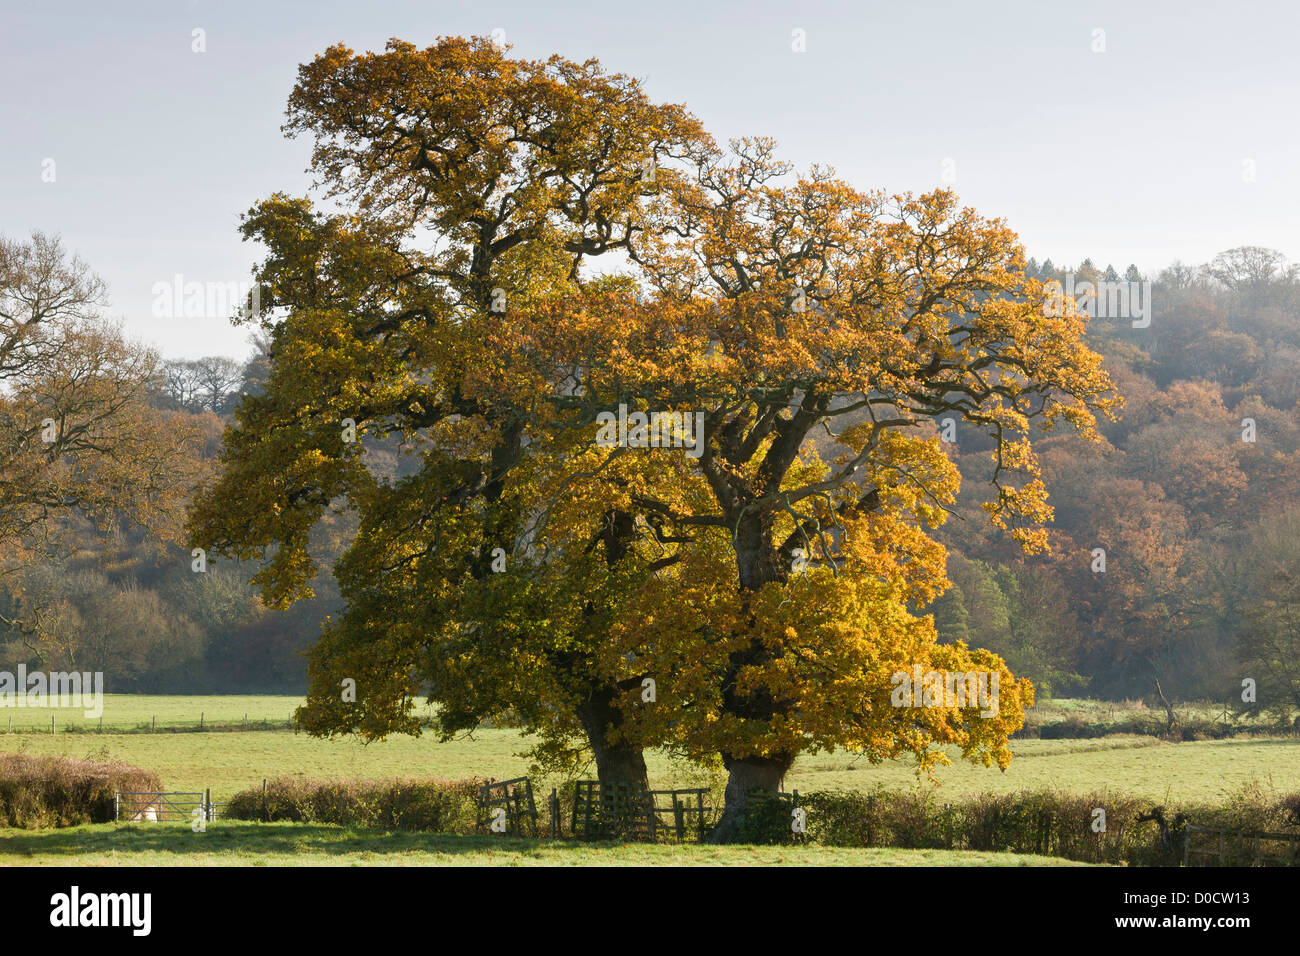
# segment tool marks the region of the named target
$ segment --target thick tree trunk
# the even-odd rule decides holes
[[[756,591],[768,582],[787,580],[790,570],[780,562],[771,537],[771,516],[764,514],[741,519],[736,529],[735,544],[739,582],[741,589],[747,591]]]
[[[740,840],[748,796],[752,791],[759,790],[775,793],[781,790],[785,776],[794,762],[793,756],[783,755],[772,758],[755,758],[737,759],[724,755],[724,763],[729,773],[725,794],[724,812],[707,840],[712,843],[734,843]]]
[[[740,840],[748,794],[755,790],[779,792],[786,774],[794,762],[794,755],[779,755],[767,758],[736,758],[724,753],[723,760],[729,774],[723,813],[708,839],[715,843],[731,843]],[[771,539],[770,515],[759,515],[742,519],[736,527],[735,544],[741,591],[754,592],[768,582],[784,580],[789,576],[781,564]],[[731,655],[722,703],[729,713],[743,719],[767,722],[786,707],[786,703],[776,699],[765,686],[743,694],[736,692],[737,675],[746,667],[760,665],[771,659],[773,651],[754,641]]]
[[[612,694],[596,693],[578,706],[577,714],[586,732],[596,763],[598,780],[602,784],[625,783],[648,789],[648,774],[642,748],[623,742],[614,743],[609,740],[610,731],[618,725],[620,714],[612,704]]]
[[[577,715],[585,730],[596,762],[598,780],[602,785],[619,783],[632,784],[648,790],[648,775],[641,747],[623,742],[615,743],[610,740],[611,732],[621,724],[622,714],[613,704],[619,689],[614,687],[595,687],[577,709]],[[607,511],[596,540],[604,544],[607,566],[613,568],[630,552],[636,537],[635,518],[630,512],[612,509]]]

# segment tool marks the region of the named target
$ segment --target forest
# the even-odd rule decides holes
[[[951,587],[923,611],[933,613],[941,642],[959,641],[994,651],[1046,696],[1238,703],[1246,677],[1282,712],[1300,704],[1300,571],[1300,268],[1272,249],[1242,246],[1197,267],[1175,263],[1152,275],[1082,261],[1076,268],[1030,258],[1026,273],[1044,281],[1149,283],[1150,322],[1098,314],[1086,335],[1126,403],[1117,421],[1100,423],[1101,444],[1062,434],[1035,441],[1055,512],[1048,553],[1029,555],[977,516],[991,442],[974,431],[946,433],[965,479],[953,516],[941,529]],[[303,653],[319,636],[321,622],[341,607],[337,587],[327,570],[313,584],[315,596],[283,610],[266,608],[250,581],[255,565],[215,559],[198,575],[180,535],[181,508],[171,518],[171,534],[152,533],[121,509],[109,508],[103,519],[63,518],[61,557],[14,566],[0,580],[0,669],[81,667],[112,673],[115,693],[302,692],[307,682]],[[174,445],[187,456],[188,488],[213,479],[223,432],[243,394],[256,394],[266,373],[267,342],[255,334],[251,359],[161,360],[151,355],[141,412],[161,428],[193,439]],[[313,550],[325,570],[341,552],[354,526],[347,514],[332,516],[314,532]],[[367,467],[397,471],[399,459],[390,443],[368,439]]]

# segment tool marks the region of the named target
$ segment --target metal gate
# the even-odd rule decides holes
[[[115,820],[130,822],[192,822],[196,819],[213,820],[212,807],[206,800],[205,793],[165,792],[118,792],[115,797]]]

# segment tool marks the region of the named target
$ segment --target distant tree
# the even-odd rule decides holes
[[[249,343],[254,347],[254,352],[244,365],[240,393],[258,397],[265,392],[265,384],[270,374],[272,337],[263,330],[255,328],[250,334]]]
[[[966,607],[965,596],[960,586],[954,583],[935,600],[930,609],[934,617],[935,627],[940,641],[944,643],[964,642],[968,644],[972,643],[970,628],[970,614]]]
[[[0,502],[0,576],[57,554],[67,521],[77,516],[105,528],[126,520],[175,539],[187,495],[197,478],[194,449],[196,436],[186,415],[159,412],[151,402],[159,371],[157,356],[126,341],[119,329],[100,320],[98,311],[103,301],[103,285],[80,260],[65,253],[58,240],[36,232],[28,243],[0,238]]]
[[[1284,273],[1285,257],[1280,251],[1256,246],[1241,246],[1219,253],[1206,268],[1207,274],[1233,291],[1257,296],[1261,294]]]
[[[194,410],[198,409],[197,393],[199,385],[193,361],[185,360],[165,360],[162,365],[159,387],[161,391],[172,404],[166,407]]]
[[[1176,260],[1175,262],[1161,271],[1157,277],[1157,281],[1163,292],[1174,292],[1189,288],[1195,284],[1197,277],[1196,270]]]
[[[1240,695],[1241,679],[1250,678],[1256,682],[1257,701],[1254,705],[1240,701],[1238,705],[1243,712],[1258,709],[1290,719],[1300,710],[1300,509],[1292,508],[1285,513],[1269,519],[1253,530],[1246,551],[1244,622],[1238,641],[1238,660],[1242,669],[1231,690]]]
[[[196,386],[196,398],[200,406],[219,415],[228,411],[244,378],[244,367],[234,360],[223,356],[208,356],[192,362],[193,376]]]
[[[18,660],[37,661],[47,669],[99,671],[106,675],[113,692],[158,692],[167,682],[200,664],[203,644],[200,630],[191,619],[173,610],[157,593],[129,580],[117,585],[100,571],[52,565],[29,570],[23,577],[24,609],[40,609],[37,627],[11,627],[7,632],[11,657],[15,646],[24,648]]]

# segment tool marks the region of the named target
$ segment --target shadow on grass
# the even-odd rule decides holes
[[[357,829],[323,824],[220,821],[209,824],[206,832],[194,833],[188,824],[109,824],[45,830],[0,830],[0,856],[53,858],[91,854],[236,854],[296,856],[313,853],[343,856],[364,853],[397,855],[416,852],[445,854],[530,853],[543,850],[589,852],[596,847],[611,847],[617,844],[488,835],[467,835]]]
[[[546,865],[777,865],[936,866],[1088,866],[1065,859],[972,851],[736,845],[730,847],[540,839],[487,834],[459,835],[359,829],[320,824],[227,821],[209,824],[205,833],[193,833],[187,824],[106,824],[42,831],[0,830],[0,865],[165,866],[209,864],[231,866],[355,865],[359,863],[435,865],[448,861],[464,865],[526,865],[529,860]]]

